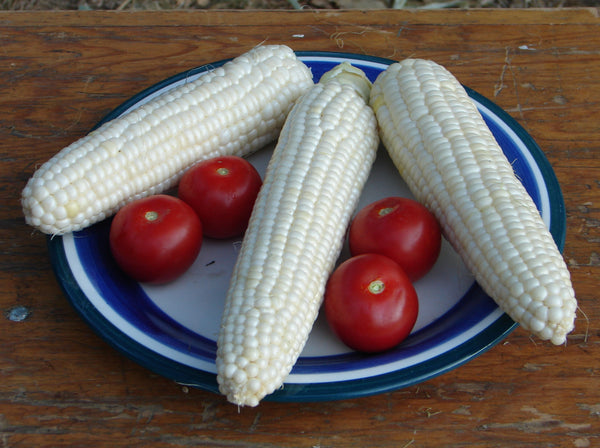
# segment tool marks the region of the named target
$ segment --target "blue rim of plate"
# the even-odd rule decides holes
[[[341,381],[305,382],[286,382],[283,388],[268,396],[265,400],[291,402],[334,400],[372,395],[411,386],[443,374],[475,358],[496,345],[518,326],[506,314],[499,312],[492,320],[465,341],[436,356],[397,370]],[[62,237],[48,237],[47,243],[55,275],[68,300],[86,323],[101,337],[113,347],[140,365],[175,382],[219,393],[215,374],[171,359],[145,346],[122,331],[91,303],[78,282],[69,264]],[[559,249],[563,250],[566,232],[566,216],[561,189],[552,167],[535,141],[511,116],[490,100],[469,88],[465,87],[471,98],[476,102],[488,124],[504,150],[503,134],[507,132],[511,135],[506,138],[519,140],[526,151],[520,157],[528,158],[527,164],[534,167],[543,181],[543,192],[535,181],[524,176],[523,183],[541,209],[545,210],[544,219]],[[316,82],[327,68],[328,62],[332,65],[346,59],[363,69],[372,82],[380,71],[395,61],[383,58],[340,52],[295,52],[311,67]],[[165,88],[224,64],[228,59],[204,65],[170,77],[138,93],[106,115],[94,128],[121,115],[140,102]],[[452,323],[462,317],[461,310],[478,300],[492,302],[475,283],[464,298],[443,317],[445,321],[442,330],[452,336]],[[327,372],[335,376],[337,363],[354,362],[367,367],[373,364],[375,358],[370,355],[352,354],[337,356]],[[300,358],[299,371],[319,369],[319,358]],[[417,346],[427,332],[427,327],[411,335],[413,346]],[[378,356],[386,363],[395,355],[392,351]],[[507,153],[519,171],[520,158]],[[106,234],[107,220],[92,227],[104,228]],[[311,61],[319,61],[319,71],[311,65]],[[410,341],[404,350],[411,351]],[[495,129],[499,123],[503,130]]]

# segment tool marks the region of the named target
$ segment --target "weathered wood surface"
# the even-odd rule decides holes
[[[246,447],[587,447],[600,446],[600,307],[598,303],[600,267],[600,22],[597,9],[579,10],[531,10],[415,12],[395,11],[356,11],[246,12],[0,13],[0,251],[0,445],[4,447],[85,446],[138,447],[179,447],[183,446]],[[87,132],[100,118],[131,95],[161,79],[199,65],[238,54],[262,42],[285,43],[297,50],[325,50],[363,53],[395,59],[411,56],[431,58],[449,67],[462,82],[495,101],[521,123],[541,146],[558,176],[565,199],[568,225],[565,251],[581,308],[576,328],[565,346],[556,347],[530,339],[526,332],[518,328],[504,342],[463,366],[420,385],[372,397],[321,403],[262,403],[257,409],[238,409],[216,394],[183,387],[143,369],[108,346],[77,316],[62,294],[52,272],[44,237],[24,225],[19,204],[20,191],[36,167],[65,145]],[[29,314],[21,321],[15,321],[15,307],[23,307]]]

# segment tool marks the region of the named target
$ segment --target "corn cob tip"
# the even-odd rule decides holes
[[[324,83],[335,80],[341,84],[349,84],[357,91],[364,100],[364,101],[368,103],[372,84],[363,71],[356,67],[352,66],[349,62],[345,61],[337,65],[322,75],[320,82]]]

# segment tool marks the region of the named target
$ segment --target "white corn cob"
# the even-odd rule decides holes
[[[270,45],[257,47],[218,68],[204,74],[194,81],[175,87],[127,114],[111,121],[65,148],[40,167],[29,181],[22,193],[22,204],[27,223],[48,234],[61,234],[82,229],[111,215],[128,202],[138,198],[162,192],[175,185],[188,167],[201,160],[222,155],[246,155],[275,140],[295,100],[313,84],[311,70],[297,58],[291,49],[285,46]]]
[[[569,273],[562,257],[530,196],[515,175],[512,168],[474,104],[456,78],[443,67],[431,61],[410,59],[392,65],[378,77],[372,88],[370,104],[376,112],[382,141],[415,197],[430,208],[440,221],[446,237],[463,259],[481,286],[513,320],[543,340],[549,340],[555,344],[562,344],[574,326],[576,303]]]
[[[367,104],[371,84],[360,70],[344,63],[324,75],[320,82],[301,98],[288,117],[269,165],[247,229],[230,284],[219,336],[216,364],[220,389],[233,404],[255,406],[265,396],[281,386],[299,356],[318,313],[327,279],[340,253],[345,231],[372,165],[379,141],[374,114]]]

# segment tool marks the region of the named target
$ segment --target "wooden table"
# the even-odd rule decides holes
[[[84,446],[145,447],[211,446],[216,447],[525,447],[600,447],[600,306],[598,302],[600,263],[600,21],[597,9],[580,10],[354,11],[237,12],[232,11],[84,13],[0,13],[1,254],[0,296],[0,447]],[[531,339],[528,333],[518,328],[500,344],[461,367],[419,385],[370,397],[319,403],[262,403],[259,407],[239,409],[215,394],[178,385],[141,367],[108,346],[78,316],[62,294],[49,261],[45,237],[25,225],[19,203],[20,191],[36,167],[65,145],[86,133],[101,117],[130,96],[164,78],[211,61],[234,56],[262,42],[287,44],[296,50],[324,50],[362,53],[396,59],[412,56],[434,59],[450,68],[462,82],[502,106],[536,139],[554,168],[564,194],[568,224],[564,254],[570,268],[580,306],[576,327],[565,346],[557,347]]]

